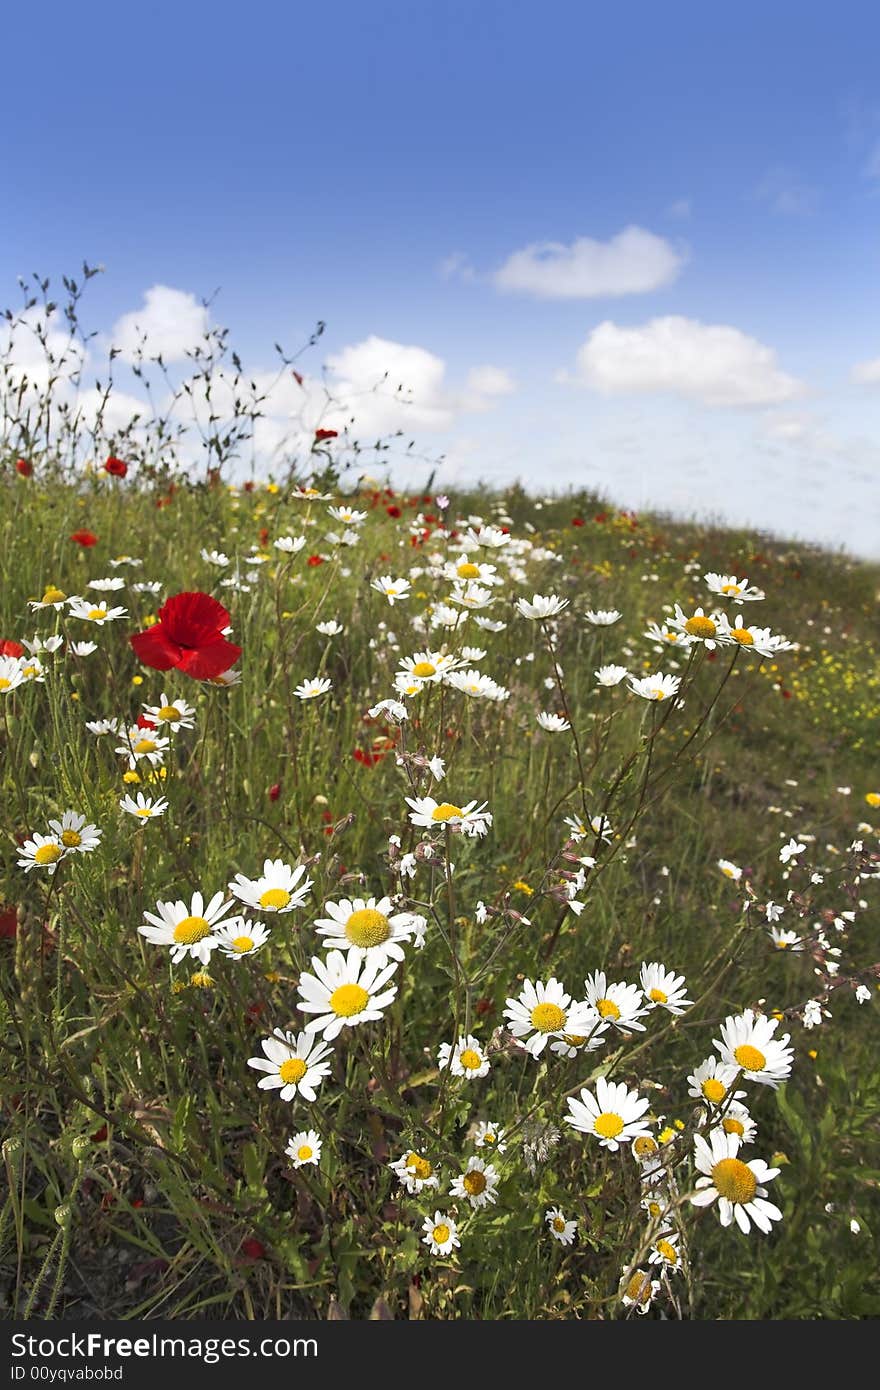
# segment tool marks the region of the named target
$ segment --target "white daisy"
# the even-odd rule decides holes
[[[526,979],[519,997],[507,999],[504,1015],[508,1021],[510,1032],[535,1059],[541,1055],[551,1038],[559,1038],[565,1033],[585,1036],[589,1034],[596,1018],[595,1009],[588,1003],[572,1003],[572,999],[558,980],[551,978],[545,983],[539,980],[534,983]]]
[[[397,968],[397,960],[387,964],[383,959],[367,960],[363,951],[353,945],[345,956],[340,950],[330,950],[326,958],[312,957],[311,964],[313,973],[302,973],[299,980],[300,1010],[305,1013],[317,1014],[305,1025],[308,1033],[322,1032],[327,1041],[331,1041],[345,1028],[380,1019],[384,1010],[397,995],[397,985],[387,986]]]
[[[36,656],[54,653],[62,646],[64,639],[61,634],[54,634],[44,639],[36,633],[32,639],[22,638],[22,643],[29,653]]]
[[[388,959],[403,960],[405,952],[401,943],[413,941],[417,949],[423,945],[427,922],[424,916],[407,912],[392,913],[392,900],[387,896],[380,899],[341,899],[338,903],[330,902],[324,903],[328,918],[316,920],[315,925],[328,946],[346,950],[352,946],[361,948],[369,960],[384,962]]]
[[[194,728],[195,707],[189,705],[186,701],[179,699],[171,700],[163,690],[161,694],[159,705],[153,706],[144,704],[143,709],[156,725],[177,732],[180,728],[189,729]]]
[[[747,578],[739,579],[733,575],[724,575],[711,572],[704,575],[704,581],[711,592],[715,593],[725,598],[737,601],[756,601],[765,599],[765,592],[755,586],[750,586]]]
[[[583,1087],[579,1099],[568,1097],[569,1114],[564,1121],[580,1132],[593,1135],[599,1139],[600,1145],[614,1152],[623,1144],[648,1131],[648,1124],[640,1118],[649,1107],[649,1100],[628,1089],[625,1083],[610,1083],[602,1076],[595,1083],[595,1094]]]
[[[607,1040],[605,1036],[610,1025],[591,1010],[590,1028],[583,1034],[566,1031],[557,1039],[550,1043],[550,1051],[556,1055],[569,1059],[579,1055],[583,1051],[592,1051],[601,1048]]]
[[[461,1243],[457,1233],[457,1226],[452,1217],[437,1210],[432,1217],[426,1216],[423,1223],[424,1236],[421,1241],[430,1247],[430,1254],[444,1256],[449,1255],[454,1247],[460,1247]]]
[[[629,674],[626,666],[614,664],[600,666],[594,673],[598,684],[605,687],[612,687],[616,686]]]
[[[34,611],[47,608],[61,609],[68,600],[68,596],[55,586],[51,585],[46,588],[42,600],[29,600],[29,607]]]
[[[803,951],[804,947],[803,940],[795,931],[780,928],[774,925],[770,929],[768,934],[777,950],[786,950],[796,953]]]
[[[720,1123],[714,1126],[726,1134],[732,1135],[738,1138],[742,1144],[749,1144],[753,1142],[757,1132],[757,1126],[748,1109],[739,1102],[734,1100],[725,1107]]]
[[[437,830],[448,824],[452,830],[459,830],[472,837],[484,835],[492,823],[492,814],[485,809],[487,802],[479,806],[475,800],[467,803],[461,807],[449,802],[438,803],[433,797],[413,798],[406,797],[406,802],[411,808],[409,819],[413,825]]]
[[[392,607],[395,602],[408,597],[411,586],[410,581],[402,578],[394,578],[389,575],[385,575],[371,581],[371,587],[384,595]]]
[[[768,1085],[774,1089],[791,1074],[793,1048],[786,1046],[790,1035],[786,1034],[779,1039],[773,1037],[780,1020],[757,1015],[748,1008],[741,1015],[728,1017],[722,1026],[720,1040],[713,1040],[720,1053],[722,1061],[742,1069],[745,1079]]]
[[[212,928],[232,909],[233,903],[224,900],[224,894],[218,891],[206,906],[201,891],[195,891],[189,907],[181,900],[157,903],[157,913],[143,912],[147,922],[137,929],[152,944],[170,946],[172,962],[176,964],[188,956],[200,960],[203,965],[208,964],[212,950],[218,945],[218,939]]]
[[[583,839],[589,834],[600,837],[604,841],[610,840],[612,833],[612,827],[609,818],[603,815],[595,815],[589,819],[589,829],[583,818],[575,817],[565,817],[565,824],[570,828],[570,838],[577,842]]]
[[[664,701],[675,696],[680,686],[680,677],[659,673],[639,678],[629,676],[629,689],[635,694],[647,700],[658,701]]]
[[[438,1188],[439,1178],[434,1166],[428,1159],[414,1150],[410,1150],[400,1158],[388,1165],[409,1193],[418,1193],[425,1187]]]
[[[401,660],[401,668],[398,675],[408,683],[415,681],[420,685],[440,683],[450,673],[462,665],[461,659],[451,655],[429,650],[416,653],[412,656]]]
[[[472,1128],[472,1137],[475,1147],[492,1149],[496,1152],[501,1153],[505,1151],[507,1147],[504,1130],[490,1121],[477,1121]]]
[[[28,872],[37,867],[45,870],[52,876],[67,852],[58,837],[35,833],[32,837],[24,841],[19,850],[21,857],[17,861],[18,866]]]
[[[767,1190],[764,1184],[775,1178],[781,1170],[769,1167],[764,1160],[753,1159],[746,1163],[738,1157],[740,1141],[737,1136],[714,1130],[707,1141],[701,1134],[694,1135],[695,1162],[701,1176],[694,1184],[698,1190],[690,1200],[694,1206],[707,1206],[717,1199],[721,1225],[727,1227],[734,1221],[745,1235],[751,1230],[750,1219],[764,1233],[770,1232],[772,1222],[783,1218],[780,1209],[766,1199]]]
[[[221,953],[230,958],[239,958],[252,955],[259,951],[269,938],[270,934],[269,929],[262,923],[242,917],[233,917],[222,923],[215,933]]]
[[[521,598],[516,601],[517,611],[524,617],[535,620],[543,620],[557,615],[568,605],[569,601],[554,594],[544,596],[534,593],[531,601]]]
[[[121,590],[125,585],[125,579],[117,576],[88,581],[87,587],[99,592],[108,592]]]
[[[487,674],[475,669],[454,671],[447,678],[447,684],[458,691],[474,698],[480,698],[501,702],[509,698],[509,691],[497,683]]]
[[[717,614],[707,615],[701,607],[697,607],[692,616],[687,616],[680,606],[676,603],[674,617],[670,619],[669,625],[689,638],[691,643],[703,643],[708,650],[713,650],[718,643],[725,640],[721,617]]]
[[[229,565],[230,561],[229,557],[225,553],[215,550],[209,550],[202,548],[200,552],[202,560],[218,568],[224,568]]]
[[[19,658],[3,655],[0,659],[0,694],[7,695],[21,685],[24,679],[22,663]]]
[[[494,1166],[478,1156],[471,1156],[468,1160],[466,1170],[452,1182],[449,1195],[467,1200],[472,1208],[480,1209],[497,1201],[496,1193],[499,1177]]]
[[[275,548],[285,553],[292,554],[297,553],[305,547],[306,541],[305,537],[299,537],[286,536],[276,539],[273,544]]]
[[[447,1043],[441,1043],[438,1052],[438,1066],[441,1070],[449,1067],[452,1075],[475,1079],[485,1076],[490,1070],[489,1059],[478,1040],[471,1035],[459,1038],[454,1047]]]
[[[316,1039],[304,1030],[296,1034],[276,1028],[271,1037],[260,1041],[265,1056],[248,1059],[248,1066],[265,1074],[258,1083],[259,1089],[280,1089],[280,1100],[291,1101],[298,1095],[310,1102],[315,1102],[317,1089],[331,1070],[327,1059],[333,1051],[326,1043]]]
[[[551,712],[540,712],[536,717],[538,723],[541,728],[548,732],[563,732],[567,731],[571,728],[571,724],[565,717]]]
[[[104,719],[93,721],[86,721],[85,727],[96,737],[105,735],[109,733],[118,733],[121,720],[115,718]]]
[[[144,820],[160,816],[167,810],[168,802],[165,797],[154,798],[145,796],[143,792],[138,792],[135,799],[128,795],[120,799],[119,804],[120,808],[132,815]]]
[[[588,621],[595,626],[608,626],[612,625],[618,621],[622,615],[618,610],[588,610],[585,615]]]
[[[344,626],[335,620],[330,620],[316,624],[316,629],[321,635],[331,637],[341,634],[344,630]]]
[[[96,604],[81,598],[70,598],[69,603],[69,610],[72,616],[94,623],[99,626],[116,620],[127,615],[128,611],[125,607],[117,607],[109,608],[106,602],[102,601]]]
[[[599,1017],[606,1020],[622,1031],[645,1031],[645,1025],[637,1021],[648,1012],[648,1007],[643,1005],[643,993],[637,986],[621,982],[608,984],[605,972],[598,971],[585,979],[586,1002],[592,1005]]]
[[[299,1132],[293,1135],[285,1148],[285,1153],[291,1158],[294,1168],[297,1169],[307,1164],[319,1165],[322,1148],[322,1141],[319,1135],[313,1130]]]
[[[53,819],[48,822],[49,828],[68,852],[77,853],[86,853],[94,851],[100,843],[102,831],[93,824],[86,824],[86,817],[70,810],[64,812],[61,820]]]
[[[305,877],[306,869],[302,864],[293,869],[281,860],[265,859],[262,876],[252,880],[240,873],[228,885],[228,891],[242,902],[257,911],[281,913],[290,912],[304,905],[313,881]]]
[[[680,1272],[681,1268],[681,1253],[678,1247],[680,1239],[679,1233],[667,1230],[658,1234],[648,1259],[650,1264],[659,1265],[665,1269]]]
[[[544,1218],[554,1238],[564,1245],[571,1245],[574,1241],[577,1230],[577,1222],[573,1220],[567,1220],[559,1207],[551,1207],[546,1212]]]
[[[725,859],[718,859],[717,866],[726,877],[736,882],[740,881],[742,877],[742,869],[732,862]]]
[[[624,1306],[636,1305],[638,1313],[645,1314],[650,1307],[653,1300],[660,1288],[660,1281],[651,1279],[649,1274],[641,1270],[636,1270],[629,1278],[621,1290],[621,1300]]]
[[[315,677],[310,680],[304,681],[294,689],[294,693],[302,701],[316,698],[325,694],[331,689],[331,680],[326,677]]]
[[[78,657],[84,657],[92,654],[98,649],[96,643],[91,641],[76,641],[69,643],[70,650]]]
[[[154,766],[163,764],[165,753],[170,745],[170,739],[159,736],[154,730],[133,725],[127,730],[125,743],[115,748],[115,752],[128,757],[130,769],[134,769],[140,761],[145,760]]]
[[[659,962],[642,963],[640,975],[640,983],[648,1008],[662,1007],[674,1015],[681,1015],[693,1002],[686,997],[686,987],[684,975],[676,975]]]
[[[712,1105],[719,1106],[725,1101],[730,1087],[734,1082],[740,1069],[736,1064],[731,1065],[720,1062],[713,1055],[703,1061],[687,1079],[689,1084],[688,1095],[701,1100],[709,1101]],[[741,1099],[747,1094],[743,1091],[736,1091],[734,1099]]]

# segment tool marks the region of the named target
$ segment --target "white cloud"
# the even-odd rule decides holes
[[[580,350],[577,360],[581,380],[605,395],[624,393],[665,393],[692,399],[711,406],[752,406],[777,404],[803,394],[804,384],[778,367],[775,351],[730,325],[708,325],[681,316],[666,316],[629,329],[606,320],[595,328]]]
[[[685,260],[684,254],[662,238],[637,226],[628,226],[605,243],[586,237],[576,239],[571,245],[555,242],[534,243],[511,254],[493,276],[496,287],[502,291],[521,292],[548,299],[580,299],[650,292],[676,280]]]
[[[880,358],[857,363],[851,370],[851,379],[857,384],[880,384]]]
[[[113,330],[112,338],[124,361],[133,362],[142,338],[146,335],[146,352],[148,356],[162,356],[166,363],[181,361],[202,341],[210,325],[210,316],[207,308],[190,293],[161,285],[156,285],[145,291],[143,308],[123,315],[117,322]]]

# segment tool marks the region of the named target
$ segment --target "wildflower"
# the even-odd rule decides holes
[[[580,1099],[568,1098],[569,1114],[564,1121],[580,1132],[593,1135],[599,1139],[600,1145],[614,1152],[623,1144],[648,1131],[648,1124],[640,1118],[649,1107],[649,1100],[628,1089],[625,1083],[610,1083],[603,1077],[598,1077],[595,1087],[595,1094],[584,1088],[580,1091]]]
[[[71,650],[77,657],[84,657],[90,655],[97,650],[97,643],[90,641],[74,641],[69,644]]]
[[[751,1144],[757,1132],[757,1126],[746,1106],[734,1100],[725,1106],[724,1112],[719,1124],[714,1125],[724,1133],[737,1137],[742,1144]]]
[[[241,917],[234,917],[222,923],[215,933],[221,953],[228,958],[240,958],[257,953],[269,938],[270,933],[267,927],[262,923]]]
[[[292,554],[297,553],[305,547],[306,541],[305,537],[297,537],[286,536],[276,539],[273,544],[275,548],[285,553]]]
[[[505,1131],[490,1121],[477,1121],[473,1127],[473,1132],[472,1136],[475,1147],[492,1149],[500,1154],[506,1150]]]
[[[230,902],[225,902],[223,892],[217,892],[206,905],[201,891],[195,891],[189,907],[181,900],[157,903],[157,913],[143,912],[147,922],[137,929],[152,944],[170,946],[172,961],[175,965],[187,956],[199,959],[203,965],[208,965],[212,950],[219,944],[213,929],[220,920],[234,905]]]
[[[93,721],[86,721],[85,727],[90,732],[97,737],[105,735],[109,733],[118,733],[120,721],[116,717],[108,719],[104,719]]]
[[[625,983],[607,983],[605,972],[599,971],[585,979],[586,1002],[591,1004],[599,1017],[606,1020],[622,1031],[645,1031],[645,1025],[637,1021],[648,1012],[648,1007],[643,1005],[642,991],[636,986]]]
[[[24,679],[22,666],[19,659],[11,656],[1,656],[0,661],[0,693],[7,695],[21,685]]]
[[[400,1158],[388,1165],[409,1193],[418,1193],[425,1187],[438,1188],[439,1179],[432,1162],[414,1150],[411,1150]]]
[[[806,845],[801,843],[796,838],[791,838],[779,851],[779,859],[781,863],[785,864],[806,850]]]
[[[564,717],[554,713],[540,712],[536,717],[540,727],[549,732],[562,732],[570,730],[571,726],[570,722]]]
[[[294,689],[294,693],[303,701],[316,698],[327,693],[331,688],[331,679],[324,677],[317,677],[304,681]]]
[[[328,946],[346,950],[352,946],[360,947],[368,960],[385,963],[388,959],[403,960],[405,954],[401,943],[412,941],[417,948],[423,945],[427,919],[419,914],[404,912],[392,913],[391,899],[387,896],[377,900],[373,898],[341,899],[338,903],[330,902],[324,903],[328,918],[316,920],[315,925]]]
[[[588,610],[585,615],[588,621],[595,626],[608,626],[612,625],[618,621],[622,615],[618,610]]]
[[[168,802],[166,798],[160,797],[155,799],[145,796],[143,792],[138,792],[135,799],[128,794],[119,800],[120,808],[130,814],[144,820],[160,816],[167,810]]]
[[[310,1102],[316,1101],[316,1091],[330,1071],[330,1063],[326,1060],[333,1050],[325,1043],[314,1038],[306,1030],[296,1034],[276,1028],[271,1037],[260,1041],[265,1056],[248,1059],[247,1065],[266,1074],[258,1082],[259,1089],[280,1089],[280,1099],[288,1102],[299,1096]]]
[[[619,684],[629,673],[625,666],[609,664],[600,667],[593,673],[598,684],[605,687],[613,687]]]
[[[621,1292],[621,1299],[624,1306],[635,1305],[640,1314],[646,1313],[660,1288],[660,1281],[651,1279],[649,1274],[641,1270],[636,1270],[628,1279]]]
[[[432,1218],[426,1215],[423,1224],[424,1235],[421,1241],[429,1246],[431,1255],[448,1256],[454,1247],[460,1247],[461,1243],[457,1233],[457,1226],[452,1217],[437,1210]]]
[[[718,859],[717,866],[726,877],[736,882],[740,881],[742,877],[742,869],[732,862],[725,859]]]
[[[30,600],[28,606],[34,611],[46,608],[52,608],[59,610],[69,601],[67,595],[54,585],[48,585],[41,600]]]
[[[400,674],[407,682],[416,681],[419,685],[440,683],[450,673],[462,665],[460,658],[434,651],[422,651],[402,660]]]
[[[590,832],[604,841],[610,840],[612,833],[611,821],[605,815],[597,815],[589,818],[589,832],[585,820],[575,817],[565,817],[565,824],[569,827],[571,839],[577,843],[584,839]]]
[[[230,668],[241,655],[241,648],[228,641],[223,632],[229,626],[230,616],[226,608],[210,595],[200,592],[185,592],[170,597],[159,610],[157,623],[129,639],[137,657],[144,664],[159,670],[178,669],[195,679],[202,680],[220,676]]]
[[[492,814],[485,809],[487,802],[478,807],[476,800],[467,803],[461,807],[448,802],[438,803],[433,797],[413,798],[406,797],[406,803],[411,809],[409,819],[413,825],[434,829],[447,825],[454,830],[460,830],[470,837],[485,835],[492,822]]]
[[[32,838],[25,840],[20,850],[22,857],[17,860],[18,866],[28,872],[35,868],[42,868],[50,875],[54,875],[59,863],[65,856],[66,852],[58,837],[34,833]]]
[[[795,931],[782,929],[772,925],[769,934],[774,946],[778,950],[788,950],[794,952],[799,952],[803,950],[803,940]]]
[[[508,690],[502,687],[486,674],[474,669],[466,671],[454,671],[448,676],[447,684],[453,688],[471,697],[482,698],[501,702],[507,699],[509,695]]]
[[[367,712],[370,718],[377,718],[381,715],[385,715],[397,723],[401,723],[407,720],[409,716],[405,705],[399,701],[391,699],[381,700],[377,705],[370,708]]]
[[[641,986],[648,1007],[662,1007],[674,1015],[681,1015],[694,1002],[686,998],[685,977],[671,973],[660,962],[642,963],[640,975]]]
[[[555,1239],[565,1246],[573,1244],[577,1230],[577,1222],[573,1220],[567,1220],[559,1207],[551,1207],[545,1213],[544,1219]]]
[[[856,987],[855,994],[856,1001],[860,1004],[863,1004],[871,1000],[871,992],[865,985],[860,984]]]
[[[109,608],[105,600],[93,605],[87,600],[80,598],[70,598],[69,603],[69,610],[72,616],[103,626],[105,623],[114,621],[121,617],[127,616],[127,609],[123,607],[115,607]]]
[[[629,676],[629,689],[635,694],[647,700],[662,701],[674,697],[680,687],[680,677],[659,673],[640,678]]]
[[[531,602],[523,598],[518,599],[515,606],[520,614],[527,618],[535,620],[543,620],[555,616],[568,606],[569,600],[563,599],[556,595],[542,596],[535,592]]]
[[[280,913],[290,912],[304,905],[313,881],[307,878],[302,882],[307,869],[302,865],[292,868],[279,859],[275,860],[265,859],[262,876],[252,880],[240,873],[228,884],[228,891],[242,902],[257,911]]]
[[[321,1137],[313,1130],[295,1133],[286,1146],[285,1153],[292,1159],[293,1167],[297,1169],[307,1164],[318,1165],[320,1160],[322,1145]]]
[[[688,1096],[705,1100],[716,1106],[721,1104],[727,1096],[729,1088],[739,1073],[740,1068],[734,1063],[722,1063],[712,1056],[703,1061],[687,1079],[689,1084]],[[734,1098],[741,1099],[746,1095],[745,1091],[737,1091]]]
[[[454,1047],[447,1043],[441,1043],[438,1052],[438,1066],[441,1070],[448,1067],[452,1075],[474,1079],[485,1076],[490,1071],[490,1064],[487,1056],[477,1039],[470,1035],[460,1038]]]
[[[713,650],[723,638],[721,618],[718,614],[707,615],[702,607],[696,608],[692,616],[688,617],[677,603],[674,616],[670,621],[670,626],[690,639],[691,643],[703,643],[708,650]]]
[[[122,478],[126,476],[128,470],[128,466],[123,460],[111,455],[105,462],[103,466],[105,472],[110,475]]]
[[[478,1156],[471,1156],[468,1160],[466,1170],[455,1179],[450,1188],[450,1195],[467,1200],[472,1208],[479,1209],[497,1202],[496,1191],[499,1179],[497,1172],[493,1165]]]
[[[88,853],[94,851],[100,843],[102,832],[93,824],[86,824],[86,817],[70,810],[64,812],[61,820],[48,820],[49,828],[69,853]]]
[[[680,1236],[677,1232],[666,1231],[659,1234],[648,1257],[649,1264],[657,1265],[670,1270],[681,1270],[679,1245]]]
[[[157,726],[162,725],[176,733],[181,729],[194,729],[195,708],[183,700],[177,699],[172,701],[164,691],[161,694],[159,704],[154,706],[145,704],[143,707],[146,714],[154,721]]]
[[[302,972],[299,983],[300,1007],[302,1012],[318,1015],[307,1023],[306,1032],[322,1032],[327,1042],[331,1041],[345,1028],[380,1019],[384,1010],[398,993],[396,984],[386,988],[397,967],[396,960],[390,964],[365,958],[365,953],[357,947],[351,947],[346,956],[339,950],[330,950],[326,958],[312,957],[311,964],[313,973]]]
[[[690,1199],[694,1206],[707,1206],[717,1199],[721,1225],[727,1227],[734,1221],[745,1235],[751,1230],[750,1220],[764,1233],[769,1232],[773,1221],[781,1219],[782,1214],[778,1207],[766,1200],[767,1189],[763,1185],[776,1177],[781,1169],[768,1167],[765,1161],[756,1158],[746,1163],[738,1158],[740,1138],[715,1130],[707,1139],[698,1134],[694,1136],[695,1161],[701,1176],[696,1180],[697,1193]]]
[[[170,740],[159,736],[151,729],[147,729],[134,725],[129,728],[126,735],[127,742],[116,747],[114,751],[119,754],[128,756],[130,769],[134,769],[140,760],[145,760],[155,767],[163,762],[165,753],[170,745]]]
[[[331,637],[341,634],[344,630],[344,626],[334,619],[316,624],[316,629],[321,635]]]
[[[572,1004],[571,997],[557,979],[551,978],[547,982],[526,980],[519,997],[507,999],[504,1013],[511,1033],[535,1059],[541,1055],[551,1038],[559,1038],[566,1032],[577,1035],[588,1035],[595,1021],[595,1010],[588,1003]]]
[[[396,602],[408,597],[411,586],[410,581],[402,578],[396,579],[386,575],[372,581],[370,586],[386,596],[391,607]]]
[[[711,592],[736,601],[756,601],[765,599],[765,592],[755,586],[750,586],[747,578],[739,579],[735,576],[711,572],[704,575],[704,581]]]
[[[721,1028],[721,1040],[713,1040],[719,1049],[722,1061],[742,1069],[746,1079],[768,1085],[774,1089],[790,1075],[794,1050],[786,1045],[790,1039],[788,1034],[777,1040],[773,1036],[780,1020],[756,1015],[750,1008],[740,1015],[728,1017]]]
[[[90,548],[97,544],[99,538],[92,533],[86,530],[80,530],[70,534],[70,539],[84,548]]]

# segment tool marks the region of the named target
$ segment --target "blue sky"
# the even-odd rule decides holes
[[[346,4],[155,4],[142,11],[92,2],[84,12],[50,3],[36,18],[19,8],[4,18],[5,46],[28,76],[0,91],[7,154],[6,207],[0,249],[4,302],[13,302],[16,274],[74,272],[84,257],[107,268],[89,290],[87,318],[106,335],[158,285],[198,299],[220,289],[213,311],[253,370],[272,366],[272,341],[298,345],[319,317],[329,328],[310,370],[335,357],[336,379],[362,389],[386,352],[412,388],[411,430],[426,451],[448,453],[448,478],[595,484],[626,506],[670,505],[880,554],[880,76],[880,10],[868,3],[676,4],[488,3],[484,0]],[[364,429],[395,423],[371,403]]]

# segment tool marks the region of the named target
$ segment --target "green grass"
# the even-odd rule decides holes
[[[780,1090],[745,1084],[758,1135],[747,1156],[784,1155],[769,1194],[785,1214],[769,1235],[721,1229],[714,1209],[676,1208],[688,1264],[647,1315],[695,1318],[859,1318],[880,1313],[871,1236],[878,1227],[880,1070],[876,1058],[876,859],[880,811],[864,801],[878,786],[877,567],[762,536],[619,514],[588,494],[537,503],[520,490],[452,496],[449,517],[506,515],[512,532],[560,558],[525,557],[488,612],[505,630],[415,631],[411,625],[451,590],[427,558],[449,552],[450,540],[411,539],[411,521],[434,503],[365,491],[352,502],[368,511],[359,546],[333,547],[325,503],[293,499],[290,487],[249,492],[181,485],[161,507],[159,490],[9,473],[3,479],[1,638],[60,632],[99,644],[92,656],[45,655],[45,678],[4,697],[1,898],[17,915],[17,931],[0,940],[3,1147],[8,1179],[0,1268],[8,1312],[40,1317],[326,1317],[332,1304],[361,1319],[382,1299],[393,1317],[533,1318],[626,1316],[617,1293],[648,1232],[635,1160],[565,1126],[566,1098],[606,1069],[650,1099],[655,1134],[667,1124],[677,1136],[665,1152],[682,1195],[692,1188],[691,1138],[698,1115],[685,1078],[709,1054],[724,1018],[749,1006],[784,1013],[796,1054],[791,1079]],[[261,1091],[247,1062],[273,1027],[301,1028],[296,981],[322,946],[312,924],[327,900],[401,891],[388,854],[389,835],[417,844],[404,801],[418,763],[397,766],[396,752],[447,759],[438,800],[487,802],[495,820],[485,838],[450,837],[454,874],[426,866],[402,886],[428,920],[427,944],[397,971],[398,994],[382,1021],[342,1032],[315,1105]],[[646,1032],[572,1059],[532,1060],[505,1031],[504,1002],[528,980],[558,976],[576,999],[588,971],[636,983],[641,962],[656,960],[685,975],[695,1006],[678,1021],[651,1013]],[[214,952],[208,988],[136,930],[157,901],[222,890],[238,871],[255,877],[266,857],[310,863],[310,907],[268,920],[272,936],[260,954],[235,962]],[[653,706],[626,691],[598,689],[592,672],[615,661],[637,674],[673,669],[643,634],[665,605],[714,607],[702,576],[710,570],[749,577],[768,597],[745,607],[746,620],[788,635],[800,648],[760,662],[728,647],[682,659],[685,707]],[[225,690],[139,666],[128,642],[168,595],[196,588],[226,603],[242,654],[241,684]],[[196,729],[175,734],[163,779],[139,787],[168,796],[168,814],[142,827],[117,808],[127,761],[84,729],[85,719],[132,719],[163,692],[196,705]],[[478,665],[510,692],[505,702],[475,700],[440,685],[413,699],[404,733],[365,712],[392,691],[399,658],[444,642],[485,648]],[[472,1149],[467,1128],[481,1118],[511,1130],[495,1206],[468,1214],[448,1193]],[[54,879],[16,867],[18,843],[70,807],[102,828],[99,850],[65,858]],[[101,628],[26,606],[52,583],[70,595],[116,573],[128,616]],[[834,977],[821,948],[792,955],[773,949],[759,907],[798,891],[781,922],[813,940],[824,911],[855,910],[855,924],[828,937],[842,951]],[[568,816],[608,813],[616,836],[573,848],[596,856],[575,916],[557,896]],[[542,626],[517,615],[512,599],[537,593],[565,596],[556,653],[581,755],[569,733],[543,733],[534,715],[563,708]],[[436,1069],[437,1050],[457,1025],[491,1047],[492,1071],[481,1081],[451,1081]],[[404,1193],[387,1165],[415,1144],[440,1166],[440,1192]],[[431,1256],[421,1239],[424,1215],[457,1208],[462,1247],[449,1258]],[[302,1127],[323,1136],[321,1165],[292,1170],[284,1145]],[[369,579],[416,568],[410,597],[391,608]],[[244,593],[218,586],[255,545],[268,557]],[[555,1203],[580,1224],[574,1246],[556,1244],[543,1219]],[[550,1125],[563,1131],[530,1172],[522,1141]],[[798,1013],[827,989],[831,1018],[808,1032]],[[329,695],[303,703],[292,689],[318,672],[333,680]],[[800,834],[813,837],[787,880],[778,847]],[[282,535],[306,535],[306,549],[290,558],[271,546]],[[615,626],[592,627],[587,608],[619,608]],[[233,563],[223,572],[200,559],[201,548],[224,550]],[[88,551],[68,539],[83,526],[100,538]],[[722,857],[746,870],[736,885],[716,867]],[[132,592],[135,580],[161,580],[160,597]],[[874,999],[859,1006],[850,983],[868,980]],[[314,625],[333,617],[346,629],[329,640]],[[108,563],[124,553],[144,562],[136,569]],[[478,923],[479,900],[501,912]]]

